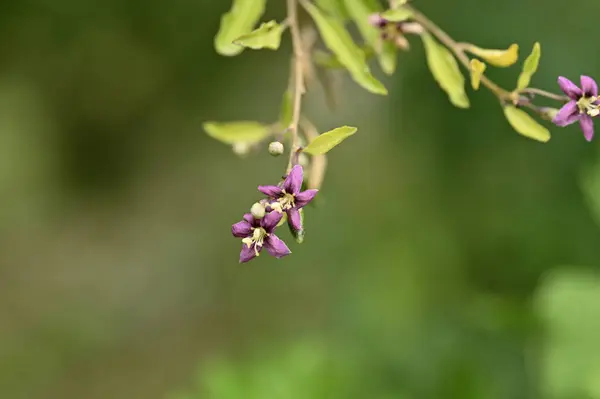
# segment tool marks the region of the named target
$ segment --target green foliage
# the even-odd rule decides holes
[[[260,27],[249,33],[241,36],[234,41],[234,43],[242,46],[256,50],[266,48],[266,49],[277,50],[280,46],[282,34],[287,26],[278,24],[275,20],[260,24]]]
[[[303,152],[313,155],[318,155],[325,154],[346,139],[356,133],[357,129],[356,127],[343,126],[324,133],[315,138],[308,146],[303,149]]]
[[[522,71],[518,79],[517,90],[522,90],[528,87],[530,83],[532,77],[536,72],[538,68],[539,62],[541,55],[541,48],[540,43],[536,42],[533,47],[532,51],[525,61],[523,67]]]
[[[550,140],[550,134],[549,130],[540,124],[528,114],[524,111],[513,106],[508,105],[504,107],[504,113],[506,118],[513,128],[520,134],[526,137],[542,142],[546,142]]]
[[[303,5],[315,22],[323,40],[328,48],[336,55],[339,61],[349,72],[354,80],[364,88],[373,93],[383,95],[387,94],[386,88],[372,75],[366,62],[366,58],[365,54],[355,43],[341,21],[324,13],[316,6],[306,1],[302,1]]]
[[[344,399],[350,397],[352,393],[351,381],[359,376],[338,356],[333,357],[319,345],[307,343],[298,343],[292,347],[248,360],[244,363],[222,362],[210,364],[201,371],[197,387],[191,392],[172,396],[173,399],[303,399],[311,398]]]
[[[480,86],[481,77],[486,69],[486,64],[482,62],[477,59],[471,59],[470,64],[471,80],[471,84],[474,90],[478,90]]]
[[[244,35],[250,33],[265,11],[266,4],[266,0],[234,0],[230,11],[222,16],[219,30],[214,41],[215,48],[218,53],[225,56],[235,56],[243,51],[243,47],[233,43],[237,39]]]
[[[382,17],[391,22],[401,22],[410,19],[412,16],[412,11],[404,7],[397,7],[399,8],[394,8],[384,11],[381,15]]]
[[[440,44],[428,33],[423,33],[422,38],[425,48],[428,66],[434,78],[443,90],[447,93],[452,104],[460,108],[469,108],[470,105],[469,100],[465,92],[465,79],[459,68],[455,58],[447,48]]]
[[[237,121],[224,123],[216,122],[204,122],[203,127],[209,136],[226,144],[238,144],[242,143],[251,144],[259,142],[268,137],[271,133],[271,127],[261,123],[253,121]]]
[[[386,41],[382,41],[380,37],[380,31],[369,23],[369,15],[382,11],[381,5],[376,0],[345,0],[347,9],[354,22],[357,26],[366,43],[377,50],[378,60],[382,69],[386,74],[391,75],[395,71],[397,62],[397,49],[394,44]]]
[[[582,397],[596,398],[600,397],[600,347],[597,342],[600,335],[600,277],[597,273],[573,270],[564,270],[552,273],[543,282],[536,297],[536,307],[544,324],[547,339],[542,360],[542,388],[546,398],[559,398]]]
[[[290,90],[286,90],[283,96],[280,111],[279,120],[280,128],[285,129],[292,123],[293,113],[293,94]]]

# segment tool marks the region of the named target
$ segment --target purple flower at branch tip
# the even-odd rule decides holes
[[[293,230],[298,231],[302,230],[302,224],[299,210],[312,201],[319,190],[311,189],[300,192],[303,180],[303,168],[299,165],[295,165],[292,169],[281,185],[281,187],[277,186],[259,186],[258,190],[268,196],[270,200],[269,207],[278,213],[286,212],[288,217],[288,221]]]
[[[243,246],[240,255],[239,263],[246,263],[259,255],[264,246],[270,255],[279,258],[290,254],[291,252],[285,243],[273,233],[283,215],[278,212],[269,212],[263,218],[259,219],[254,218],[250,213],[245,214],[242,221],[232,225],[232,235],[242,239]]]
[[[600,115],[600,99],[598,96],[598,85],[592,77],[584,76],[580,76],[581,88],[568,79],[562,76],[558,78],[558,83],[561,89],[570,99],[559,111],[552,121],[557,125],[563,127],[578,121],[583,132],[584,136],[587,141],[591,141],[594,134],[593,117]]]

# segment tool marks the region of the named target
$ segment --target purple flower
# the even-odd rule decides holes
[[[302,224],[299,210],[313,200],[319,190],[311,189],[300,192],[303,180],[303,168],[299,165],[295,165],[279,188],[279,186],[259,186],[258,190],[268,196],[271,201],[270,208],[279,213],[286,212],[288,217],[288,221],[291,227],[296,231],[302,230]]]
[[[557,79],[561,89],[570,99],[559,111],[552,121],[557,125],[563,127],[578,121],[587,141],[591,141],[594,134],[594,128],[592,118],[600,114],[600,100],[598,96],[598,85],[592,77],[584,76],[580,76],[581,88],[568,79],[562,76]]]
[[[291,252],[284,242],[273,233],[282,216],[280,212],[270,212],[260,219],[256,219],[249,213],[245,214],[242,221],[232,225],[232,235],[242,239],[243,246],[240,255],[239,263],[244,263],[249,261],[258,256],[264,246],[270,255],[279,258],[290,254]]]

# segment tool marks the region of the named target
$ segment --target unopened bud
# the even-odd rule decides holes
[[[236,155],[243,156],[248,154],[250,150],[251,146],[249,143],[245,142],[237,142],[239,143],[234,143],[232,147],[233,151]]]
[[[257,201],[251,208],[251,212],[252,216],[256,219],[262,219],[265,215],[265,206]]]
[[[308,167],[309,165],[309,158],[306,154],[302,153],[298,155],[298,164],[302,166],[303,167]]]
[[[269,152],[272,156],[278,156],[283,154],[284,152],[284,147],[282,143],[278,141],[274,141],[269,144],[268,150]]]

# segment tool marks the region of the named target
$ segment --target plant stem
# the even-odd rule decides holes
[[[304,51],[297,13],[297,0],[287,0],[287,20],[289,24],[292,38],[293,50],[293,72],[294,76],[293,91],[293,106],[292,121],[289,127],[292,135],[292,141],[287,169],[287,173],[289,173],[293,165],[294,156],[299,148],[298,141],[298,129],[301,113],[301,106],[302,96],[305,90],[304,84],[303,67]]]
[[[562,102],[566,102],[570,100],[567,96],[551,93],[540,89],[534,88],[526,88],[521,91],[522,93],[538,95],[554,100],[560,101]]]

